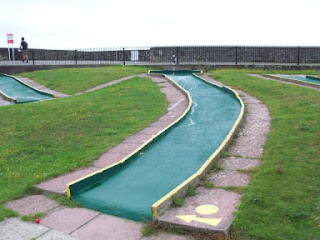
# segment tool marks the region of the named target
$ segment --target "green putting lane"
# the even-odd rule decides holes
[[[37,101],[49,99],[53,97],[51,94],[45,93],[32,88],[26,85],[12,77],[5,75],[0,75],[0,91],[8,97],[15,101],[16,103],[20,103]]]
[[[311,76],[295,75],[278,75],[281,77],[289,78],[289,79],[301,81],[308,82],[313,84],[317,84],[320,85],[320,79],[319,77]]]
[[[214,86],[195,76],[190,72],[165,72],[167,76],[189,92],[193,100],[192,107],[185,117],[155,139],[136,154],[123,163],[115,166],[103,172],[84,179],[70,185],[70,191],[73,199],[80,202],[85,206],[105,213],[139,221],[152,219],[151,206],[157,201],[198,171],[223,142],[236,122],[241,112],[241,102],[231,90]]]

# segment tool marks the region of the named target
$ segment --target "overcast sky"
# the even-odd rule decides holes
[[[95,48],[104,47],[188,45],[262,45],[293,46],[320,45],[320,23],[319,25],[320,0],[198,0],[194,1],[184,0],[162,0],[158,1],[146,0],[32,0],[2,0],[0,18],[0,47],[7,47],[7,33],[14,33],[14,47],[19,47],[21,37],[24,36],[30,48],[63,49]]]

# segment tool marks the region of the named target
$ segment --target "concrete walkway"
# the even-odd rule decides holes
[[[54,94],[55,98],[59,98],[66,97],[70,96],[70,95],[59,92],[46,87],[47,86],[42,85],[35,81],[25,77],[15,76],[15,78],[16,78],[22,82],[23,82],[37,89],[38,90],[46,92],[52,94]]]
[[[243,126],[233,144],[228,150],[231,156],[219,160],[223,170],[209,173],[206,180],[218,188],[206,188],[202,186],[196,189],[196,196],[185,198],[185,205],[179,208],[173,208],[159,218],[159,223],[182,227],[192,231],[208,233],[226,233],[232,224],[233,216],[240,202],[241,196],[237,193],[222,189],[226,186],[245,186],[250,180],[248,176],[236,170],[254,168],[260,163],[258,159],[263,152],[263,145],[270,128],[270,118],[268,110],[260,101],[242,92],[241,96],[246,105],[246,117]],[[17,211],[22,215],[31,215],[37,212],[46,212],[47,216],[40,220],[40,224],[22,222],[17,218],[10,218],[0,223],[0,232],[4,234],[0,239],[87,239],[167,239],[193,239],[192,235],[176,235],[164,233],[148,238],[142,238],[141,228],[144,224],[104,214],[84,208],[73,208],[61,207],[43,195],[35,195],[9,202],[7,206]],[[152,77],[152,80],[158,84],[166,95],[170,103],[167,114],[145,129],[133,135],[118,145],[100,156],[91,167],[80,169],[71,173],[40,183],[37,187],[44,192],[57,193],[65,193],[66,184],[81,177],[119,161],[146,141],[178,118],[184,111],[188,105],[187,98],[167,80],[161,77]],[[205,79],[217,83],[206,75],[202,75]]]
[[[267,74],[248,74],[249,76],[261,78],[267,80],[271,80],[281,82],[283,83],[297,85],[301,87],[305,87],[310,88],[315,90],[320,91],[320,85],[314,84],[307,82],[300,81],[283,77],[277,75]]]

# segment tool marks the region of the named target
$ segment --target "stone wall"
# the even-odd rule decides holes
[[[150,50],[121,50],[123,49],[115,50],[58,50],[36,49],[29,49],[28,54],[30,60],[44,61],[48,60],[55,61],[90,61],[124,61],[122,60],[129,61],[136,59],[133,61],[150,61]],[[0,48],[0,61],[8,60],[8,48]],[[18,49],[14,49],[15,60],[22,60],[22,56]]]
[[[320,64],[320,47],[255,47],[215,46],[206,46],[204,47],[154,47],[150,49],[150,61],[155,63],[158,62],[172,62],[172,56],[174,55],[178,56],[179,63],[213,63],[217,62],[226,63],[286,63],[294,64],[301,63],[312,64],[316,63]]]
[[[264,47],[242,46],[205,46],[201,47],[183,46],[181,47],[152,47],[148,50],[144,49],[140,50],[139,48],[125,49],[118,48],[118,50],[113,49],[73,50],[56,50],[34,49],[30,49],[28,53],[29,59],[39,61],[43,60],[64,61],[97,61],[118,62],[129,61],[153,63],[173,63],[173,55],[177,56],[178,63],[192,64],[215,63],[236,64],[274,63],[291,64],[320,64],[320,47]],[[0,48],[0,61],[8,60],[8,50],[5,48]],[[15,48],[15,60],[21,60],[21,53]]]

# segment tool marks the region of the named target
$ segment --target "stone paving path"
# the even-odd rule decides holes
[[[7,206],[17,211],[22,215],[31,215],[37,212],[48,212],[47,216],[43,218],[39,224],[23,222],[17,218],[9,218],[0,223],[0,239],[84,239],[88,240],[93,239],[167,239],[194,239],[190,236],[162,233],[157,236],[142,238],[141,229],[144,224],[104,214],[84,208],[73,208],[61,207],[43,195],[34,195],[9,202]],[[260,101],[238,90],[246,105],[246,118],[236,138],[227,151],[231,154],[228,158],[221,158],[219,162],[223,170],[209,174],[206,179],[217,187],[232,186],[245,186],[250,180],[248,176],[238,171],[240,169],[247,169],[258,166],[260,162],[258,158],[263,152],[263,145],[270,128],[270,118],[268,110]],[[206,233],[226,233],[230,227],[233,219],[233,214],[240,203],[241,195],[237,193],[218,188],[207,189],[203,187],[198,187],[196,196],[185,198],[185,205],[179,208],[172,208],[159,219],[160,223],[167,224]],[[80,169],[68,174],[40,183],[37,187],[45,192],[56,193],[65,193],[66,184],[106,166],[110,165],[120,160],[176,119],[182,114],[188,105],[187,98],[169,82],[161,77],[151,77],[166,95],[170,103],[167,114],[145,129],[133,135],[121,143],[100,156],[91,167]],[[221,83],[215,81],[204,74],[202,77],[221,86]]]
[[[25,77],[16,76],[14,77],[21,81],[41,91],[48,92],[46,93],[54,94],[55,98],[61,98],[70,96],[70,95],[59,92],[46,87],[47,86],[42,85],[35,81]]]
[[[5,99],[1,96],[0,97],[0,106],[4,106],[13,104],[15,104]]]
[[[276,81],[289,84],[298,85],[298,86],[310,88],[315,90],[320,91],[320,86],[316,86],[318,85],[307,83],[309,82],[298,81],[291,79],[286,78],[275,75],[267,74],[261,74],[263,75],[257,74],[247,74],[250,76],[261,78],[263,79]]]

